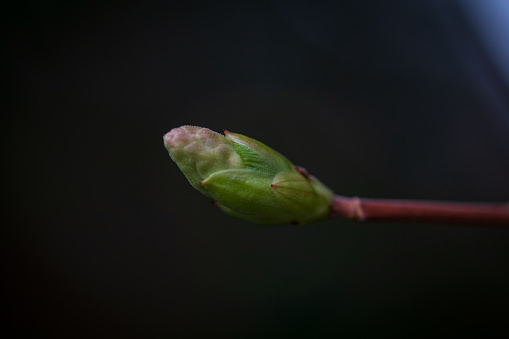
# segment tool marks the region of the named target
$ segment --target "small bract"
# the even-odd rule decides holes
[[[174,162],[176,163],[193,187],[215,200],[215,204],[228,214],[258,224],[272,225],[289,223],[302,224],[322,220],[328,218],[333,192],[299,166],[294,165],[279,153],[260,142],[242,135],[225,131],[225,136],[205,128],[194,126],[183,126],[173,129],[163,136],[164,144]]]

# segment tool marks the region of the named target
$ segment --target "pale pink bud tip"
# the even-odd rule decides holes
[[[173,136],[171,131],[170,131],[163,136],[163,140],[166,148],[170,147],[172,146],[172,142]]]
[[[194,126],[187,126],[189,125],[176,128],[172,129],[172,130],[165,134],[163,138],[166,148],[179,147],[184,147],[195,140],[199,139],[200,130],[204,130],[202,128]]]

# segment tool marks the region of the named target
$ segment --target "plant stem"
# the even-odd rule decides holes
[[[374,221],[394,221],[444,223],[458,223],[476,225],[481,227],[488,226],[509,227],[509,203],[470,203],[412,200],[404,200],[372,199],[353,197],[352,198],[335,195],[331,207],[331,217],[341,216],[361,222]]]

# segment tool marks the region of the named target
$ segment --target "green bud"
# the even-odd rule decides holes
[[[322,220],[328,217],[333,194],[330,190],[302,168],[294,165],[279,153],[260,142],[245,136],[225,131],[225,136],[205,128],[193,126],[183,126],[172,130],[164,136],[164,143],[171,157],[193,186],[204,194],[215,199],[215,204],[228,214],[254,223],[267,225],[291,223],[300,224]]]

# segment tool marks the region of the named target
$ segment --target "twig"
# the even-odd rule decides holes
[[[469,203],[411,200],[402,200],[372,199],[353,197],[352,198],[335,195],[331,207],[331,217],[341,216],[361,222],[376,221],[396,221],[442,223],[458,223],[474,225],[481,227],[488,226],[509,227],[509,203]]]

